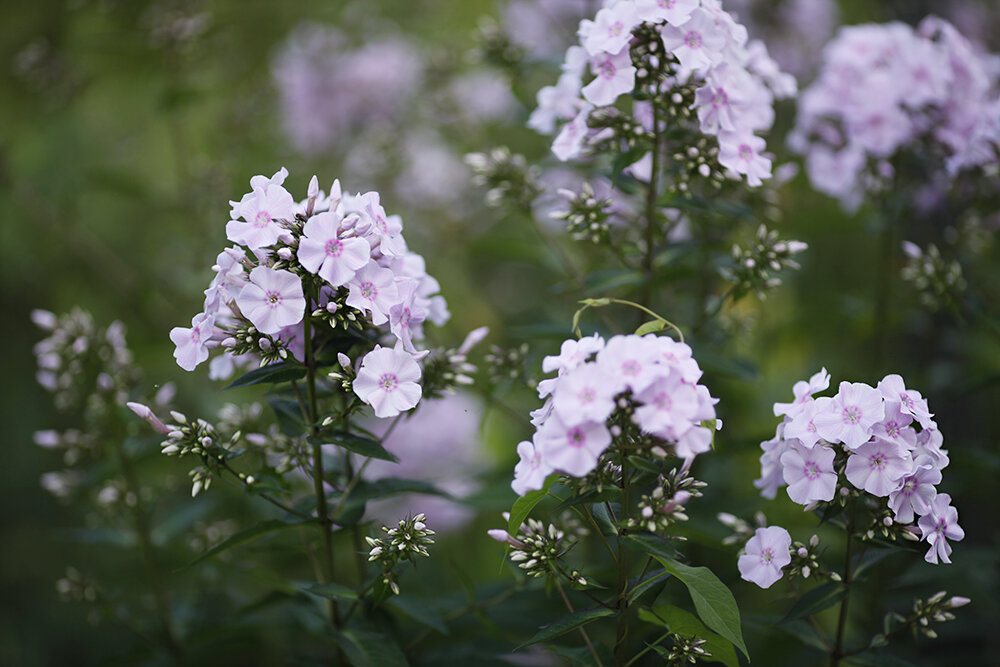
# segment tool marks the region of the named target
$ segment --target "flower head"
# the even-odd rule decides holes
[[[376,416],[382,418],[394,416],[417,405],[422,395],[422,390],[418,382],[421,377],[421,370],[411,354],[400,348],[386,348],[376,345],[374,350],[365,355],[353,385],[354,392],[366,403],[373,407]]]
[[[260,332],[267,334],[276,334],[283,328],[297,324],[302,321],[306,304],[300,279],[289,271],[277,270],[262,266],[258,266],[251,271],[248,284],[244,286],[236,298],[236,302],[241,311]]]
[[[744,554],[738,558],[738,568],[743,579],[756,584],[764,589],[768,588],[782,577],[782,568],[791,562],[790,548],[791,544],[791,537],[787,530],[778,526],[770,526],[757,529],[746,545]]]

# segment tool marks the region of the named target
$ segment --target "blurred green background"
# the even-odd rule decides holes
[[[60,467],[58,456],[31,443],[34,430],[70,427],[35,381],[31,346],[41,337],[28,318],[35,307],[60,312],[82,305],[103,325],[117,318],[127,326],[129,344],[150,385],[177,382],[184,405],[220,404],[203,371],[187,375],[174,364],[167,332],[197,313],[214,258],[222,246],[229,199],[239,199],[251,175],[289,168],[289,189],[300,195],[314,172],[324,185],[339,175],[347,191],[381,190],[387,211],[403,215],[407,239],[440,282],[454,318],[435,338],[452,344],[473,326],[490,325],[491,342],[516,346],[531,333],[534,358],[555,351],[558,338],[536,336],[539,330],[568,332],[573,307],[560,290],[559,269],[523,224],[477,204],[481,194],[463,181],[460,200],[414,207],[385,174],[360,182],[345,175],[347,141],[310,156],[293,150],[282,129],[272,65],[286,38],[303,21],[335,25],[358,47],[374,35],[399,34],[424,48],[436,72],[469,69],[481,16],[500,17],[506,3],[489,0],[370,0],[364,2],[229,0],[142,2],[130,0],[6,1],[0,33],[0,257],[6,357],[0,399],[6,441],[0,481],[0,665],[111,664],[134,640],[119,628],[89,625],[84,606],[60,602],[54,586],[67,567],[105,560],[106,548],[74,542],[67,531],[86,521],[86,512],[58,502],[38,486],[41,473]],[[800,176],[783,192],[782,236],[809,242],[802,269],[766,301],[740,305],[754,324],[729,353],[754,365],[747,373],[709,372],[705,382],[721,400],[720,456],[707,458],[700,474],[713,485],[691,518],[717,542],[726,531],[712,528],[717,510],[749,512],[764,505],[749,482],[757,475],[758,443],[773,434],[772,402],[788,400],[793,382],[825,366],[835,378],[870,382],[896,371],[928,397],[953,458],[942,488],[953,496],[968,537],[954,548],[955,567],[913,568],[898,588],[877,593],[905,608],[913,596],[944,588],[975,600],[936,642],[903,649],[920,664],[995,665],[1000,617],[996,480],[1000,474],[1000,341],[973,323],[923,311],[907,286],[896,280],[889,321],[877,322],[872,300],[881,254],[865,212],[849,217]],[[537,161],[546,159],[548,141],[524,128],[535,89],[554,79],[554,67],[537,64],[520,72],[518,96],[503,117],[476,124],[441,123],[437,130],[457,155],[503,143]],[[463,544],[462,569],[475,580],[498,581],[499,548],[482,535],[508,497],[500,493],[469,531],[440,546]],[[256,637],[234,629],[218,641],[233,664],[276,664],[288,636]],[[842,2],[843,21],[918,19],[937,2]],[[491,477],[500,489],[509,477],[521,426],[496,418],[484,438],[498,465]],[[996,318],[997,254],[991,247],[967,277]],[[798,664],[794,648],[746,629],[760,664]],[[236,489],[217,489],[212,514],[245,516],[247,502]],[[728,580],[735,578],[735,554],[720,546],[697,554]],[[751,586],[739,581],[734,590],[748,610],[781,613]],[[771,519],[807,536],[813,524],[785,502]],[[508,613],[546,621],[545,613],[524,597]],[[874,353],[879,327],[890,329],[889,356]],[[418,94],[412,113],[433,126],[434,114]],[[183,468],[170,461],[152,466],[183,479]],[[789,127],[793,108],[780,109],[777,133]],[[529,395],[511,399],[526,410],[536,407]],[[209,599],[205,608],[226,615],[224,603]],[[131,569],[112,555],[103,567]]]

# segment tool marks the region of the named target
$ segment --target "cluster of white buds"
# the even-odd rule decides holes
[[[417,556],[429,557],[427,546],[434,543],[432,536],[436,533],[425,525],[426,518],[424,512],[401,520],[396,527],[381,526],[381,530],[385,533],[385,537],[365,537],[370,548],[368,562],[378,561],[383,567],[383,582],[397,595],[401,592],[393,570],[400,561],[415,561]]]
[[[574,240],[587,240],[596,244],[603,243],[608,240],[610,226],[608,221],[610,208],[614,202],[611,198],[597,197],[590,183],[584,182],[579,193],[563,188],[558,189],[558,194],[567,200],[568,205],[567,209],[551,213],[551,218],[566,221],[568,231]]]
[[[565,532],[552,524],[547,525],[537,520],[529,518],[520,528],[515,537],[511,537],[505,530],[491,530],[487,533],[495,539],[511,546],[512,550],[510,556],[511,561],[516,563],[529,576],[538,578],[563,574],[572,582],[579,585],[586,585],[586,579],[576,570],[566,574],[560,564],[560,559],[576,544],[568,539]]]
[[[258,355],[260,359],[259,365],[263,366],[274,362],[287,360],[289,355],[286,342],[277,337],[262,333],[252,325],[248,325],[235,327],[231,335],[220,341],[220,346],[226,350],[235,357],[248,354]]]
[[[735,284],[736,291],[742,294],[752,292],[762,298],[768,290],[781,285],[781,279],[775,275],[786,269],[799,269],[800,265],[792,258],[809,247],[804,242],[779,240],[777,231],[768,229],[765,225],[760,225],[753,240],[745,247],[734,245],[732,251],[733,266],[721,269],[722,276]]]
[[[712,654],[705,648],[706,640],[698,637],[687,637],[680,635],[673,635],[673,644],[672,648],[661,653],[665,659],[664,665],[671,667],[679,667],[686,664],[694,664],[699,661],[711,658]]]
[[[167,438],[160,444],[162,453],[169,456],[175,455],[180,456],[191,454],[216,458],[220,456],[225,449],[220,443],[220,437],[215,427],[201,418],[189,422],[185,415],[177,411],[171,411],[170,415],[176,423],[167,424]],[[234,443],[241,435],[237,432],[232,439]]]
[[[931,624],[950,621],[956,619],[951,610],[965,606],[971,602],[970,598],[959,596],[948,597],[947,591],[940,591],[926,600],[915,599],[911,614],[907,616],[894,612],[887,614],[884,621],[884,634],[876,635],[871,642],[871,647],[879,647],[888,644],[888,635],[893,634],[912,627],[918,632],[929,638],[933,639],[938,636]]]
[[[907,259],[902,271],[902,277],[913,285],[918,292],[921,302],[927,307],[934,310],[939,309],[955,302],[966,287],[966,282],[963,276],[961,267],[958,261],[945,259],[935,244],[929,244],[925,252],[912,242],[904,242],[903,249]]]
[[[457,387],[474,384],[473,374],[477,373],[477,366],[469,362],[468,353],[489,334],[488,327],[480,327],[470,332],[459,347],[432,352],[424,361],[423,372],[423,390],[425,398],[440,398],[446,393],[453,393]]]
[[[593,490],[600,494],[606,487],[611,488],[620,487],[622,479],[622,466],[607,456],[603,456],[596,468],[579,479],[566,475],[561,477],[560,482],[567,485],[572,485],[576,490],[578,496]]]
[[[648,495],[643,493],[638,504],[639,515],[628,520],[627,527],[631,529],[643,529],[653,533],[664,531],[672,524],[689,520],[685,510],[686,503],[693,498],[702,497],[701,491],[707,484],[690,476],[688,468],[684,465],[681,469],[673,468],[665,475],[660,475],[656,484]]]
[[[56,582],[56,589],[63,601],[78,601],[94,602],[99,598],[100,590],[96,582],[73,567],[68,567],[65,576]]]
[[[465,161],[473,173],[472,180],[474,184],[487,188],[486,199],[487,205],[494,207],[507,203],[523,206],[529,205],[540,192],[537,167],[528,167],[524,155],[514,154],[506,147],[496,147],[488,153],[470,153],[465,156]]]
[[[524,377],[525,373],[524,366],[529,349],[529,344],[525,343],[516,348],[504,349],[495,345],[490,347],[490,352],[483,357],[488,365],[488,373],[493,382],[497,383],[507,380],[514,380]]]
[[[737,544],[744,545],[754,534],[756,529],[767,526],[767,519],[763,512],[757,511],[754,516],[754,521],[756,525],[752,525],[744,519],[729,513],[723,512],[717,514],[716,517],[718,521],[732,530],[732,534],[723,539],[722,543],[726,545]]]
[[[785,569],[785,573],[790,577],[800,576],[806,580],[812,576],[825,578],[837,582],[842,580],[840,574],[836,572],[823,570],[819,558],[821,554],[819,550],[820,541],[818,536],[814,534],[807,544],[798,541],[794,541],[790,549],[791,562]]]

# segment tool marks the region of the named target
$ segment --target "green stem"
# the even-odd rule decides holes
[[[616,639],[613,652],[616,666],[625,664],[626,642],[628,631],[628,616],[627,612],[629,603],[628,594],[630,551],[623,546],[622,538],[627,535],[627,529],[619,527],[618,546],[618,588],[617,606],[619,610],[619,614],[617,618]],[[622,490],[621,523],[627,524],[631,502],[631,483],[627,456],[622,452],[621,460],[622,472]]]
[[[640,651],[627,662],[623,667],[629,667],[637,661],[642,656],[673,634],[668,630],[653,642]]]
[[[651,98],[653,116],[652,129],[653,136],[651,152],[652,160],[649,185],[646,192],[645,213],[646,223],[644,235],[645,248],[641,266],[643,275],[643,282],[640,294],[639,303],[645,306],[650,306],[652,297],[653,283],[653,266],[657,225],[657,207],[661,141],[657,102],[660,91],[658,82]],[[643,324],[641,319],[636,326]]]
[[[598,655],[593,645],[585,628],[581,626],[578,629],[598,667],[603,667],[603,664]],[[574,609],[563,589],[561,584],[558,579],[553,578],[554,583],[568,610],[571,614],[574,613]]]
[[[843,583],[846,593],[841,603],[839,614],[836,637],[833,649],[830,655],[830,667],[839,667],[841,659],[845,656],[843,646],[848,614],[848,608],[851,590],[852,578],[853,539],[855,524],[854,509],[852,505],[847,524],[847,542],[845,550],[845,558]]]

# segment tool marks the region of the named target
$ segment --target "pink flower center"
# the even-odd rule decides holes
[[[935,525],[934,531],[936,535],[942,535],[946,532],[948,525],[945,519],[941,518],[943,519],[939,519]]]
[[[886,467],[887,461],[887,457],[883,453],[879,452],[869,456],[869,465],[872,470],[882,470]]]
[[[635,360],[628,360],[622,364],[622,371],[624,375],[631,376],[635,376],[639,374],[641,370],[641,365]]]
[[[660,8],[667,9],[671,9],[676,5],[676,0],[658,0],[658,4]]]
[[[720,88],[715,91],[711,100],[711,104],[713,108],[718,109],[728,104],[728,97],[724,89]]]
[[[687,32],[684,37],[684,41],[685,45],[692,49],[699,49],[702,45],[702,36],[697,32],[692,30]]]
[[[575,448],[579,448],[584,445],[586,439],[584,434],[580,428],[576,427],[577,428],[570,429],[567,433],[567,441],[569,445]]]
[[[264,210],[260,210],[256,215],[253,224],[254,227],[260,229],[268,226],[271,221],[271,217],[268,211]]]
[[[596,398],[596,393],[592,387],[586,387],[581,390],[578,397],[580,401],[585,404],[593,402]]]
[[[266,300],[268,305],[272,308],[277,308],[282,302],[282,296],[279,292],[271,290],[266,291]]]
[[[372,282],[368,281],[363,281],[360,286],[360,291],[363,297],[368,300],[374,300],[378,293],[377,289]]]
[[[601,69],[601,76],[606,79],[611,79],[615,77],[616,71],[615,65],[611,61],[607,61],[602,64]]]
[[[609,27],[609,36],[619,36],[624,29],[624,25],[621,21],[617,21]]]
[[[885,428],[886,432],[889,437],[894,439],[898,437],[900,432],[900,427],[898,423],[894,421],[889,421],[885,423]]]
[[[411,313],[409,309],[404,307],[401,312],[399,320],[399,323],[402,328],[407,328],[409,323],[411,319]]]
[[[844,406],[842,413],[842,418],[845,423],[854,424],[858,423],[862,415],[862,412],[858,406]]]
[[[772,548],[766,548],[761,551],[760,557],[761,563],[766,564],[770,564],[774,558],[774,553]]]
[[[813,461],[807,461],[803,468],[803,473],[810,481],[814,481],[820,477],[821,471],[818,465]]]
[[[913,404],[913,400],[910,396],[905,393],[901,393],[899,398],[901,402],[904,406],[908,408],[912,408]]]
[[[391,392],[396,389],[399,383],[396,375],[388,373],[385,373],[380,376],[378,383],[379,388],[387,393]]]
[[[343,243],[337,239],[331,239],[325,243],[325,252],[328,257],[339,258],[343,251]]]
[[[752,159],[754,155],[753,150],[748,144],[741,144],[739,147],[739,155],[741,160],[748,162]]]
[[[199,343],[201,339],[201,333],[199,327],[195,327],[191,329],[190,338],[192,342]]]
[[[900,493],[907,497],[911,496],[916,489],[917,485],[916,478],[911,476],[906,479],[901,489],[900,488]]]

